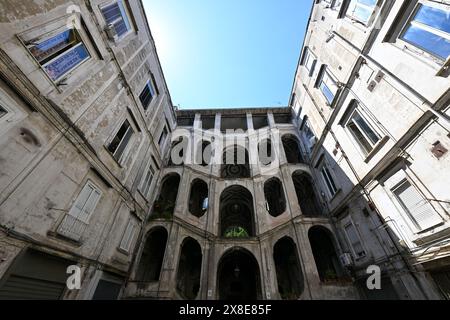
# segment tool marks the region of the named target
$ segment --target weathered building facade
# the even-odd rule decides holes
[[[0,5],[0,106],[1,110],[0,221],[0,257],[1,297],[88,299],[103,297],[107,292],[118,295],[135,260],[135,247],[138,242],[153,199],[152,192],[159,174],[170,132],[176,127],[175,116],[141,1],[49,1],[39,2],[1,0]],[[70,264],[82,267],[82,290],[66,290],[67,268]]]
[[[35,2],[0,0],[0,249],[0,298],[127,299],[442,299],[450,296],[449,225],[449,154],[450,145],[448,57],[450,3],[446,1],[314,1],[289,106],[282,108],[174,111],[141,1],[110,0],[44,1],[38,6]],[[68,266],[81,266],[81,287],[72,291],[66,286]],[[371,265],[381,268],[381,290],[369,290],[365,282]]]

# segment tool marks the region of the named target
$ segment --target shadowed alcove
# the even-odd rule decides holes
[[[270,215],[274,217],[279,216],[285,212],[286,208],[286,200],[282,183],[278,178],[274,177],[265,182],[264,187],[264,191],[267,205],[267,209]]]
[[[285,237],[276,242],[274,249],[274,253],[273,253],[278,283],[278,289],[282,299],[291,300],[295,300],[299,298],[304,288],[304,280],[301,268],[296,245],[294,241],[289,237]]]
[[[260,163],[264,166],[270,165],[275,159],[275,153],[273,149],[272,142],[270,139],[265,139],[259,143],[258,146],[258,154]]]
[[[221,171],[221,177],[226,179],[250,178],[250,172],[249,157],[247,149],[241,146],[235,145],[234,147],[228,148],[224,151],[222,160],[223,160]]]
[[[220,198],[220,236],[227,238],[243,238],[255,236],[254,215],[253,198],[250,192],[242,186],[234,185],[224,190]]]
[[[344,276],[342,268],[338,258],[334,244],[332,233],[324,227],[320,226],[315,226],[310,229],[308,234],[310,243],[321,282],[326,282],[335,281]]]
[[[303,215],[308,216],[318,216],[322,214],[322,212],[318,202],[312,181],[308,174],[301,171],[297,171],[293,173],[292,177],[294,184],[295,190],[300,207]]]
[[[193,215],[199,218],[203,216],[206,212],[208,208],[208,185],[202,179],[197,179],[193,181],[191,187],[189,201],[189,212]]]
[[[200,289],[200,285],[202,261],[202,251],[198,242],[191,238],[186,238],[181,247],[180,259],[179,262],[177,276],[177,291],[184,299],[195,300]]]
[[[285,135],[282,137],[282,141],[283,147],[285,151],[286,159],[289,164],[298,164],[303,163],[303,161],[300,150],[298,140],[295,136],[291,135]]]
[[[141,257],[137,272],[136,279],[139,283],[140,286],[145,286],[147,283],[152,282],[159,281],[162,266],[164,258],[165,252],[168,236],[166,229],[162,227],[157,227],[149,231]]]
[[[219,263],[217,276],[219,297],[220,300],[256,300],[262,298],[261,292],[260,273],[258,263],[252,253],[245,249],[241,248],[233,248],[224,254]]]
[[[177,173],[173,173],[166,176],[163,180],[161,189],[160,194],[158,198],[155,202],[153,210],[153,214],[154,218],[160,218],[170,219],[173,215],[177,198],[180,181],[180,177]]]

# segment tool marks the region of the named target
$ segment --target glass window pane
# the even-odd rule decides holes
[[[439,57],[444,60],[450,55],[450,41],[432,33],[411,24],[401,38],[406,41],[411,43],[418,47]]]
[[[332,103],[334,99],[334,95],[328,86],[323,82],[322,82],[320,86],[321,90],[329,104],[331,104]]]
[[[419,9],[416,14],[414,20],[434,28],[445,32],[450,33],[450,10],[446,11],[441,9],[424,5],[420,5]]]
[[[364,132],[369,139],[371,140],[372,144],[376,144],[379,140],[379,137],[372,129],[362,117],[356,112],[353,117],[353,119],[359,126]]]
[[[126,133],[130,125],[128,121],[125,121],[121,128],[120,128],[118,132],[110,144],[108,148],[109,151],[114,154],[116,151],[119,145]]]
[[[378,0],[358,0],[357,2],[361,4],[373,7],[376,5],[377,1]]]
[[[28,48],[31,53],[36,59],[40,64],[44,64],[50,59],[55,56],[55,54],[74,45],[79,42],[73,29],[70,29],[60,33],[45,40],[29,47]]]
[[[324,167],[324,169],[326,173],[331,185],[333,190],[333,194],[336,193],[337,189],[337,188],[335,184],[331,174],[328,168],[326,167]]]
[[[90,56],[86,48],[82,43],[69,51],[65,52],[44,67],[48,74],[52,80],[56,80],[73,69],[78,65],[90,57]]]
[[[348,13],[349,15],[357,20],[366,24],[368,23],[372,15],[375,6],[377,1],[375,0],[353,0],[350,4],[348,9]]]
[[[125,6],[122,0],[118,1],[119,5],[122,16],[123,21],[125,25],[127,31],[132,29],[131,28],[128,18],[125,8]]]
[[[101,10],[103,15],[105,18],[107,24],[110,24],[116,21],[117,20],[122,18],[122,16],[120,8],[118,4],[119,3],[114,3],[110,5],[105,7]]]
[[[124,137],[119,145],[115,154],[115,158],[120,162],[122,157],[129,142],[134,132],[133,131],[131,127],[127,130],[127,131]]]
[[[357,126],[352,122],[350,122],[349,124],[348,122],[348,127],[350,130],[350,131],[355,138],[366,154],[370,152],[373,149],[371,145],[366,139]]]

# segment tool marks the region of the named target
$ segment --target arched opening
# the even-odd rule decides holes
[[[189,202],[189,210],[191,214],[199,218],[203,216],[207,212],[208,206],[208,185],[203,180],[197,179],[192,183],[191,188]]]
[[[258,154],[260,163],[265,166],[270,165],[275,159],[275,153],[273,149],[272,143],[270,139],[265,139],[259,143],[258,146]]]
[[[140,286],[145,286],[147,283],[159,281],[162,266],[168,237],[167,230],[161,227],[158,227],[151,230],[148,234],[138,268],[136,278]]]
[[[212,154],[212,144],[208,141],[201,141],[201,142],[198,147],[196,153],[195,163],[197,164],[205,167],[211,164]]]
[[[249,157],[247,149],[241,146],[235,145],[234,147],[228,148],[224,151],[223,156],[223,161],[221,173],[221,177],[226,179],[250,178],[250,172]]]
[[[184,298],[190,300],[196,299],[200,289],[200,285],[202,261],[202,251],[198,242],[191,238],[187,238],[183,243],[181,247],[180,259],[179,262],[177,276],[177,292]]]
[[[184,165],[185,162],[186,152],[188,145],[189,141],[187,137],[181,136],[180,136],[172,142],[170,156],[168,164],[170,166],[180,166]]]
[[[236,185],[230,187],[223,191],[220,200],[220,233],[222,237],[229,238],[243,238],[255,236],[254,217],[253,198],[250,192],[246,188]]]
[[[303,215],[308,216],[318,216],[322,214],[322,212],[318,202],[312,181],[307,173],[303,172],[295,171],[292,177],[298,201]]]
[[[333,236],[329,230],[320,226],[314,226],[309,231],[308,235],[319,276],[322,282],[331,282],[343,277],[343,271],[337,255],[333,240]]]
[[[286,135],[282,137],[282,142],[286,157],[288,163],[292,164],[296,164],[303,163],[303,161],[300,150],[297,138],[295,136],[291,135]]]
[[[170,219],[173,215],[176,203],[180,181],[180,175],[176,174],[170,174],[163,179],[163,181],[159,197],[155,202],[154,206],[153,211],[154,218],[161,218]]]
[[[217,276],[218,282],[219,300],[254,300],[261,299],[260,273],[258,263],[253,255],[247,250],[240,248],[233,248],[226,253],[221,259],[218,268],[218,272]]]
[[[271,216],[276,217],[284,213],[286,209],[286,200],[283,187],[281,181],[277,178],[272,178],[265,182],[264,186],[264,190],[266,201],[267,210]]]
[[[304,289],[303,276],[301,268],[296,245],[292,239],[288,237],[284,237],[277,242],[274,247],[274,254],[273,254],[276,270],[278,284],[278,288],[281,298],[287,300],[295,300],[299,298]]]

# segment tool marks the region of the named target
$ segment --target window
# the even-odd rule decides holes
[[[89,220],[95,209],[99,201],[102,194],[99,188],[92,183],[88,182],[78,196],[68,214],[64,218],[58,229],[58,233],[76,241],[79,241],[85,229],[89,222]]]
[[[326,99],[330,106],[333,102],[338,89],[338,87],[336,83],[330,76],[328,72],[325,67],[324,67],[321,73],[320,80],[318,86],[322,92]]]
[[[109,143],[108,149],[112,154],[116,160],[120,163],[122,162],[125,152],[126,148],[128,145],[134,132],[128,120],[125,121],[110,144]]]
[[[78,31],[74,28],[70,28],[64,27],[40,37],[26,41],[26,47],[50,78],[51,80],[56,81],[60,79],[68,73],[89,59],[91,56],[86,46],[83,42]]]
[[[154,80],[149,80],[146,84],[139,97],[141,102],[144,109],[145,110],[147,110],[154,97],[158,94],[155,84]]]
[[[116,36],[116,40],[126,35],[131,29],[124,2],[123,0],[118,0],[111,4],[105,6],[100,9],[103,15],[107,25],[110,28],[115,32]]]
[[[129,252],[133,241],[134,239],[137,228],[136,223],[131,219],[128,224],[126,228],[119,247],[122,251]]]
[[[1,118],[7,114],[6,108],[5,110],[0,104],[0,118]]]
[[[332,5],[331,8],[334,10],[339,10],[341,7],[343,3],[343,0],[335,0]]]
[[[164,127],[163,132],[162,132],[160,137],[159,140],[158,145],[159,143],[160,148],[162,148],[166,140],[168,135],[168,131],[166,127]]]
[[[414,11],[412,17],[406,25],[399,38],[411,44],[420,49],[425,51],[442,60],[446,60],[450,55],[450,6],[439,5],[432,5],[429,2],[425,3],[420,3]]]
[[[352,222],[350,222],[344,227],[346,235],[354,254],[356,258],[360,258],[365,257],[366,253],[364,249],[358,232],[356,228]]]
[[[308,148],[308,152],[311,152],[313,149],[316,143],[316,137],[313,132],[309,123],[308,119],[305,119],[305,121],[302,130],[306,141],[305,141]]]
[[[329,193],[330,197],[332,197],[337,193],[338,189],[335,183],[331,173],[329,169],[325,163],[323,161],[320,167],[320,168],[320,170],[321,174],[326,186]]]
[[[155,173],[155,171],[152,166],[153,165],[149,165],[143,177],[139,191],[145,196],[143,197],[147,197],[149,196],[149,192],[152,184]]]
[[[442,222],[441,218],[430,204],[409,181],[410,180],[404,179],[393,191],[394,195],[398,200],[401,205],[412,221],[418,229],[423,230],[430,228]]]
[[[347,16],[366,25],[368,25],[375,10],[377,4],[377,0],[352,0],[349,5],[347,12]]]
[[[305,54],[303,64],[308,71],[310,76],[313,74],[314,70],[317,60],[312,51],[308,48],[305,49]]]
[[[380,141],[380,137],[372,128],[368,123],[361,115],[357,110],[355,110],[346,125],[349,131],[358,144],[366,155],[370,153],[374,148],[375,145]]]

